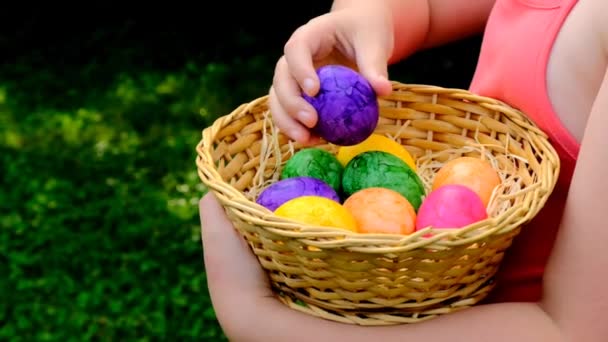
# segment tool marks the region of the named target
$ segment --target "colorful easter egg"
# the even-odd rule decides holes
[[[280,179],[305,176],[319,179],[330,185],[335,191],[339,193],[341,188],[341,179],[343,171],[343,167],[333,154],[319,148],[305,148],[295,153],[285,164],[281,172]]]
[[[275,210],[276,215],[281,217],[288,218],[306,224],[330,227],[347,230],[353,232],[357,232],[357,225],[356,221],[352,215],[343,205],[325,197],[315,196],[302,196],[290,200],[284,203]]]
[[[406,235],[412,233],[415,229],[416,213],[413,207],[405,197],[395,191],[384,188],[366,188],[355,193],[345,200],[343,206],[351,212],[357,222],[358,232],[363,233],[399,234]]]
[[[317,94],[313,97],[303,94],[303,98],[309,102],[316,110],[318,117],[317,124],[310,130],[315,134],[334,144],[345,146],[357,144],[369,137],[377,126],[379,118],[379,106],[376,94],[371,85],[364,77],[351,68],[339,65],[328,65],[320,67],[317,71],[320,83],[320,88]]]
[[[433,181],[432,189],[436,189],[442,186],[450,184],[457,184],[467,186],[478,194],[485,206],[487,206],[494,190],[501,182],[500,176],[488,161],[472,157],[460,157],[449,161],[442,166],[436,174]]]
[[[487,218],[487,214],[486,209],[481,199],[476,192],[463,185],[452,184],[443,186],[431,191],[424,200],[417,213],[416,222],[416,230],[420,230],[427,227],[440,228],[460,228]]]
[[[360,153],[371,151],[382,151],[390,153],[396,156],[402,160],[415,171],[417,170],[416,164],[414,159],[407,149],[395,141],[381,134],[374,133],[361,143],[350,146],[342,146],[339,148],[336,156],[342,165],[346,166],[350,160]]]
[[[276,210],[282,204],[294,198],[304,196],[321,196],[335,201],[339,203],[340,199],[338,195],[334,189],[322,180],[310,177],[294,177],[283,179],[271,184],[260,193],[255,202],[273,211]]]
[[[425,194],[425,189],[420,179],[415,171],[410,168],[407,164],[397,157],[387,152],[381,151],[369,151],[356,155],[346,166],[343,173],[342,182],[343,194],[348,197],[361,190],[367,188],[378,187],[387,188],[395,191],[405,197],[417,211]]]

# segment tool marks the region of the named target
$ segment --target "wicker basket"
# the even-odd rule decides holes
[[[524,224],[537,214],[552,191],[559,173],[559,158],[543,133],[520,112],[497,100],[479,96],[464,90],[393,82],[393,94],[380,100],[381,116],[376,132],[390,136],[407,148],[429,175],[425,180],[427,187],[434,171],[448,159],[458,155],[484,155],[499,169],[505,186],[493,195],[494,211],[488,219],[458,230],[423,230],[408,236],[357,234],[335,229],[307,226],[276,216],[254,202],[255,195],[268,183],[277,180],[282,166],[293,153],[302,147],[278,133],[269,116],[266,96],[242,105],[228,115],[221,117],[203,131],[202,139],[197,146],[197,169],[202,182],[216,195],[236,228],[248,242],[268,275],[280,300],[294,309],[335,321],[364,325],[382,325],[418,322],[474,305],[484,298],[494,286],[493,278],[507,249]],[[323,142],[318,146],[334,153],[337,147]]]

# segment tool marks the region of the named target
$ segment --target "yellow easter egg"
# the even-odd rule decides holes
[[[357,224],[355,219],[349,211],[339,203],[333,200],[324,197],[316,196],[300,196],[285,202],[273,212],[278,216],[287,218],[307,224],[337,228],[357,232]]]
[[[394,155],[402,160],[416,172],[416,164],[414,159],[407,149],[395,141],[383,135],[374,133],[361,143],[350,146],[342,146],[338,149],[337,158],[342,165],[346,166],[347,163],[357,155],[369,151],[383,151]]]

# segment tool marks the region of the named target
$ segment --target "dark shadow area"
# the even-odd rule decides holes
[[[188,62],[207,63],[229,63],[236,60],[244,60],[264,57],[273,62],[281,55],[283,45],[296,28],[315,16],[324,13],[329,7],[332,1],[310,1],[297,7],[287,2],[216,2],[208,8],[197,3],[176,2],[162,5],[149,3],[143,6],[110,1],[92,4],[31,4],[0,14],[0,45],[4,52],[1,58],[7,70],[12,63],[25,64],[32,68],[49,68],[70,70],[95,66],[123,71],[131,69],[175,70]],[[396,78],[455,87],[466,87],[473,71],[479,45],[479,37],[474,38],[417,54],[405,62],[393,68]],[[12,71],[18,73],[19,68]]]

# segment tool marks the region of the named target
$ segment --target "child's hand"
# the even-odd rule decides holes
[[[261,267],[244,240],[238,234],[214,195],[209,192],[200,203],[200,213],[205,270],[207,274],[208,286],[216,316],[226,335],[232,339],[240,340],[236,334],[243,330],[246,320],[255,313],[250,311],[262,306],[260,302],[275,302],[274,298],[266,277]]]
[[[267,277],[258,261],[244,240],[235,229],[215,196],[210,192],[200,201],[200,214],[205,267],[209,291],[216,316],[226,336],[232,341],[285,341],[294,339],[292,328],[298,324],[308,324],[320,331],[328,324],[324,321],[293,310],[279,302],[271,290]],[[286,327],[278,323],[283,320],[290,322]]]
[[[302,90],[312,97],[318,92],[319,82],[315,69],[321,65],[332,64],[343,64],[357,69],[371,84],[379,96],[390,94],[391,88],[387,73],[388,60],[393,48],[393,37],[392,16],[387,6],[380,1],[369,1],[351,5],[347,8],[334,8],[332,12],[313,19],[296,30],[285,45],[284,54],[277,63],[273,82],[269,95],[270,109],[275,123],[284,134],[301,143],[309,143],[315,139],[308,130],[316,124],[317,114],[313,107],[301,97]]]

